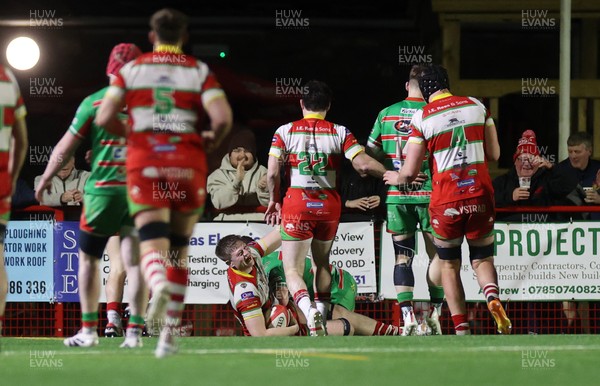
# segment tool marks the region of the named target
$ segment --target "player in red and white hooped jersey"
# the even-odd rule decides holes
[[[288,336],[296,334],[299,327],[297,323],[291,326],[278,328],[267,328],[267,321],[274,301],[269,292],[268,278],[262,265],[261,256],[266,251],[270,253],[272,249],[269,245],[276,244],[270,240],[277,237],[271,233],[263,239],[249,245],[239,235],[229,235],[220,239],[215,250],[216,255],[228,265],[227,274],[230,293],[230,303],[234,309],[235,315],[242,326],[244,335],[256,337],[261,336]]]
[[[17,81],[12,72],[0,64],[0,180],[3,184],[0,184],[0,336],[2,331],[8,282],[4,261],[4,241],[6,229],[10,216],[11,199],[17,180],[25,159],[28,144],[27,129],[25,119],[26,111]],[[11,149],[11,143],[14,139],[14,145]]]
[[[151,31],[148,35],[155,51],[141,56],[121,69],[104,97],[95,122],[110,131],[127,137],[127,158],[126,163],[129,209],[139,233],[142,263],[147,283],[153,294],[153,300],[148,311],[147,322],[162,323],[166,313],[166,326],[162,330],[155,354],[161,358],[177,351],[172,333],[181,321],[187,282],[187,247],[194,225],[203,211],[206,195],[207,164],[203,141],[209,139],[216,147],[232,126],[232,112],[224,92],[207,65],[189,55],[184,54],[181,48],[187,37],[187,15],[172,9],[161,9],[150,18]],[[129,109],[129,128],[116,116],[125,104]],[[210,121],[211,131],[200,133],[207,117]]]
[[[300,105],[304,118],[279,127],[274,135],[269,153],[267,180],[271,198],[264,218],[270,223],[281,223],[283,263],[289,289],[300,310],[305,314],[312,337],[326,335],[325,322],[325,310],[329,309],[331,274],[329,270],[329,253],[338,227],[341,210],[341,202],[338,190],[338,172],[341,167],[342,156],[350,160],[354,168],[360,173],[381,177],[385,171],[384,166],[366,154],[363,148],[347,128],[324,119],[331,105],[332,92],[325,83],[315,80],[306,83]],[[315,306],[311,301],[302,277],[305,259],[311,247],[316,270],[315,279]],[[286,166],[289,178],[289,186],[282,204],[280,198],[280,162]]]
[[[499,300],[499,291],[496,271],[493,263],[494,243],[493,229],[495,220],[494,193],[488,170],[487,160],[498,160],[500,152],[495,124],[486,108],[476,98],[455,96],[450,93],[448,75],[443,67],[435,65],[426,65],[418,77],[419,86],[427,104],[413,115],[411,123],[412,132],[408,146],[406,163],[399,172],[389,171],[385,173],[384,179],[387,185],[409,183],[418,175],[425,151],[429,149],[433,188],[429,209],[438,256],[442,261],[442,283],[457,335],[470,334],[463,288],[460,277],[461,245],[465,236],[469,245],[471,263],[500,333],[509,335],[512,326]]]

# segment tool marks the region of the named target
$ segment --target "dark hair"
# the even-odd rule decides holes
[[[312,80],[307,82],[305,86],[305,92],[302,98],[305,108],[310,111],[325,111],[330,107],[333,94],[331,89],[326,83],[316,80]]]
[[[567,141],[567,145],[570,146],[577,146],[581,144],[584,144],[587,149],[592,149],[592,138],[588,133],[584,132],[575,132],[568,137]]]
[[[422,65],[413,65],[409,73],[409,81],[414,79],[415,80],[417,79],[419,75],[423,72],[424,68]]]
[[[231,259],[231,255],[233,252],[235,244],[239,241],[244,241],[240,236],[233,234],[224,237],[219,240],[215,249],[215,253],[220,259],[228,264]]]
[[[255,241],[254,240],[254,239],[249,236],[248,236],[242,235],[244,236],[240,236],[240,238],[244,243],[248,244]]]
[[[160,42],[168,44],[176,44],[182,39],[183,35],[187,28],[188,24],[188,18],[183,12],[168,8],[164,8],[154,13],[150,20],[150,27],[157,35]]]

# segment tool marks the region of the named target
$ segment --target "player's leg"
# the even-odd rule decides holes
[[[431,330],[432,335],[442,335],[441,325],[439,319],[442,313],[442,308],[445,295],[442,283],[441,267],[442,263],[437,254],[437,250],[435,246],[431,232],[424,231],[422,233],[425,243],[426,252],[429,257],[429,264],[427,270],[427,281],[430,297],[430,306],[428,310],[425,310],[425,321]]]
[[[134,220],[140,241],[141,268],[148,288],[152,293],[152,301],[148,308],[146,320],[149,329],[153,329],[155,324],[162,325],[166,310],[167,303],[170,297],[170,293],[166,273],[166,268],[168,256],[170,227],[169,224],[170,216],[168,208],[155,208],[140,211],[135,214]]]
[[[123,335],[122,319],[120,314],[123,296],[123,292],[126,274],[123,264],[120,248],[120,243],[119,236],[116,235],[109,238],[106,248],[106,252],[109,258],[110,270],[108,275],[105,289],[107,304],[107,324],[105,330],[105,337],[119,337]]]
[[[5,309],[8,287],[8,279],[4,259],[4,243],[8,219],[6,214],[0,214],[0,337],[2,334],[2,329],[4,322]]]
[[[65,346],[72,346],[89,347],[98,344],[98,336],[97,332],[98,322],[98,313],[100,288],[99,261],[103,253],[109,237],[96,235],[80,230],[79,243],[79,253],[78,286],[82,318],[82,329],[74,336],[64,340]]]
[[[141,338],[144,325],[144,313],[148,295],[140,267],[139,246],[139,239],[132,223],[128,226],[121,227],[121,233],[120,247],[122,259],[126,273],[128,282],[127,291],[127,297],[129,300],[129,306],[130,314],[124,343],[120,346],[129,348],[138,347],[142,347],[142,342]]]
[[[348,319],[344,318],[336,318],[328,321],[327,327],[327,331],[328,335],[337,336],[348,336],[355,335],[356,331],[353,324]]]
[[[344,307],[337,304],[333,305],[332,315],[334,319],[338,319],[343,318],[349,321],[353,328],[356,335],[368,336],[377,335],[401,335],[401,328],[390,324],[383,323],[361,314],[349,310]],[[330,327],[331,321],[328,324],[328,334],[330,331]]]
[[[478,283],[485,296],[488,308],[497,324],[498,332],[502,334],[511,334],[512,324],[507,316],[499,298],[499,291],[497,273],[494,264],[494,239],[493,230],[495,213],[492,199],[480,198],[469,200],[469,204],[473,204],[473,207],[482,208],[475,213],[470,215],[466,224],[466,230],[465,234],[469,245],[471,265],[477,277]]]
[[[395,262],[393,278],[395,287],[397,294],[397,300],[401,308],[403,321],[403,335],[415,335],[417,332],[418,323],[415,316],[413,305],[415,279],[412,267],[412,263],[415,256],[415,234],[417,227],[418,218],[415,211],[414,205],[387,205],[387,228],[388,232],[392,233],[392,239],[395,257]]]
[[[497,273],[494,264],[493,251],[494,253],[494,237],[491,236],[479,239],[468,240],[469,244],[471,264],[477,277],[478,283],[484,294],[490,311],[497,325],[498,332],[502,334],[510,334],[512,326],[499,299],[499,291]]]
[[[167,265],[167,278],[170,290],[170,297],[167,306],[165,325],[161,332],[156,351],[157,357],[163,357],[174,353],[176,349],[174,337],[181,335],[181,324],[184,307],[185,305],[184,300],[186,292],[188,276],[187,265],[187,255],[189,240],[192,234],[194,227],[200,216],[200,211],[182,212],[173,211],[171,215],[171,229],[170,236],[169,261]]]

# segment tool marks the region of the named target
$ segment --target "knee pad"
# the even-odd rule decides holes
[[[415,254],[415,247],[416,241],[414,235],[411,237],[403,240],[397,241],[399,240],[393,240],[394,250],[396,256],[401,255],[407,256],[409,260],[409,264],[412,264],[412,260]]]
[[[152,222],[144,225],[138,230],[140,241],[144,241],[161,238],[169,238],[170,228],[168,223],[164,222],[156,221],[158,222]]]
[[[492,257],[494,253],[494,243],[484,246],[469,246],[470,255],[470,259],[471,261],[481,259],[483,259],[488,257]]]
[[[189,241],[189,237],[187,236],[178,235],[173,233],[171,233],[169,237],[170,241],[170,247],[173,248],[180,248],[188,246]]]
[[[460,260],[462,256],[461,255],[461,246],[450,247],[448,248],[440,247],[436,245],[436,249],[438,256],[441,260]]]
[[[105,249],[109,237],[105,236],[99,236],[88,233],[82,230],[79,237],[79,246],[82,251],[88,255],[93,256],[99,259],[102,258],[103,253]]]

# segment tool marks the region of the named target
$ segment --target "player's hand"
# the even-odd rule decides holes
[[[206,130],[201,132],[201,137],[203,138],[203,142],[204,148],[207,153],[212,153],[218,146],[215,135],[215,132],[211,130]]]
[[[51,179],[47,179],[43,177],[39,181],[38,185],[35,190],[35,197],[38,202],[41,203],[43,202],[43,196],[44,192],[51,193],[52,183],[51,184]]]
[[[421,185],[426,182],[429,178],[428,175],[422,172],[419,172],[419,173],[413,182],[413,184],[421,184]]]
[[[278,202],[270,201],[266,210],[264,218],[266,223],[269,225],[273,226],[281,224],[280,223],[280,216],[281,206]]]
[[[400,175],[397,171],[386,171],[383,176],[383,179],[386,185],[399,185],[399,182],[398,182]]]
[[[257,185],[257,187],[261,190],[266,190],[267,186],[267,176],[265,175],[259,179]]]
[[[512,195],[513,201],[516,201],[525,200],[529,199],[530,193],[528,189],[519,187],[514,190]]]

